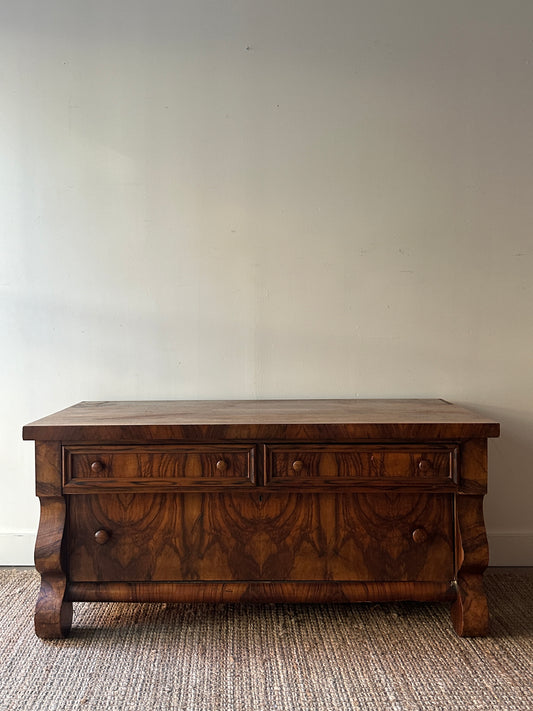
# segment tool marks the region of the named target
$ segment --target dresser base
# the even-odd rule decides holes
[[[407,601],[432,602],[452,602],[452,621],[458,636],[477,636],[486,635],[488,631],[488,608],[481,575],[471,575],[466,586],[465,580],[459,585],[455,582],[450,583],[414,582],[297,582],[285,583],[263,582],[246,582],[178,583],[174,582],[100,583],[73,583],[68,586],[64,596],[45,583],[42,589],[35,615],[36,632],[42,639],[68,637],[72,619],[72,602],[205,603],[249,603],[260,604],[279,603],[300,604],[353,603]]]
[[[487,635],[489,615],[482,577],[488,563],[488,547],[483,516],[483,500],[487,483],[487,437],[498,436],[499,425],[444,401],[266,401],[118,403],[82,403],[25,427],[24,438],[36,440],[36,492],[42,507],[35,552],[35,564],[42,578],[35,614],[36,635],[46,639],[65,637],[71,628],[73,602],[278,603],[339,603],[409,601],[451,601],[452,620],[458,636]]]
[[[242,582],[182,583],[171,582],[105,583],[72,583],[67,588],[66,599],[70,601],[103,602],[129,602],[224,603],[330,603],[385,602],[406,600],[419,601],[453,601],[457,597],[455,585],[443,583],[380,582],[331,582],[327,581],[277,582]]]

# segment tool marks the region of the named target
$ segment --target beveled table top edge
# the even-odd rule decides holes
[[[218,436],[224,439],[232,437],[297,437],[299,429],[305,430],[307,436],[327,436],[349,438],[389,437],[394,439],[431,436],[432,427],[436,438],[499,437],[499,424],[470,410],[441,399],[384,399],[201,400],[117,401],[84,401],[28,424],[23,429],[23,440],[49,440],[99,439],[105,430],[105,439],[134,440],[139,438],[166,439],[193,437]]]

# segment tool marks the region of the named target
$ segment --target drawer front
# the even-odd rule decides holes
[[[451,484],[456,481],[456,470],[457,448],[452,446],[405,446],[329,445],[292,445],[266,445],[265,450],[265,480],[267,484],[293,486],[297,483],[302,486],[317,485],[335,485],[360,483],[399,482],[441,484]]]
[[[122,447],[118,446],[80,447],[64,447],[64,488],[66,492],[93,487],[100,489],[122,489],[129,483],[150,491],[160,487],[164,489],[182,487],[188,488],[221,486],[228,487],[254,486],[255,482],[255,448],[248,445],[216,446],[205,445],[201,446],[164,446]]]
[[[69,497],[68,532],[67,536],[69,577],[73,582],[140,581],[401,581],[450,582],[454,577],[453,494],[345,493],[316,493],[262,492],[257,489],[249,492],[86,495]]]

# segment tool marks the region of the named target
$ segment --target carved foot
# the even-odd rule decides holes
[[[483,516],[483,495],[467,495],[459,494],[456,499],[458,556],[457,587],[457,597],[452,607],[452,621],[458,636],[483,636],[488,634],[489,626],[489,616],[487,600],[483,586],[483,573],[487,567],[489,559],[488,545]],[[467,470],[468,459],[465,452],[463,459],[463,474]],[[485,468],[482,466],[480,476],[484,476]]]
[[[59,577],[54,579],[42,579],[41,586],[36,606],[35,615],[35,630],[37,635],[44,639],[54,639],[66,637],[70,631],[72,620],[72,603],[64,600],[65,584],[64,580]]]
[[[452,606],[451,615],[454,627],[458,635],[468,637],[487,635],[489,630],[489,616],[487,600],[483,587],[482,574],[464,574],[458,579],[457,590],[457,598]]]
[[[65,601],[66,579],[63,563],[63,538],[66,515],[66,503],[63,496],[40,496],[41,508],[41,515],[35,550],[35,562],[37,571],[41,574],[41,585],[35,611],[35,631],[38,636],[45,639],[64,638],[70,630],[72,619],[72,603]],[[56,462],[52,472],[60,472],[60,452],[56,452],[55,447],[49,457],[41,468],[46,473],[51,467],[51,461]]]

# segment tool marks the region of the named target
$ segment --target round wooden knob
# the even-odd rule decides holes
[[[299,472],[303,469],[304,465],[302,461],[300,460],[295,460],[292,465],[292,468],[295,472]]]
[[[92,472],[97,473],[99,473],[103,471],[105,467],[103,463],[102,462],[98,460],[91,463],[91,468]]]
[[[429,471],[432,467],[431,468],[431,463],[430,461],[425,459],[421,459],[418,464],[418,467],[421,472],[425,472]]]
[[[427,539],[428,535],[426,531],[422,528],[418,528],[413,531],[412,536],[414,542],[418,544],[424,543]]]
[[[110,537],[110,533],[104,529],[99,529],[99,530],[95,532],[94,536],[95,540],[99,545],[103,545],[107,543],[109,541]]]
[[[222,459],[220,460],[218,460],[216,464],[216,469],[221,472],[222,472],[226,471],[227,467],[227,463]]]

